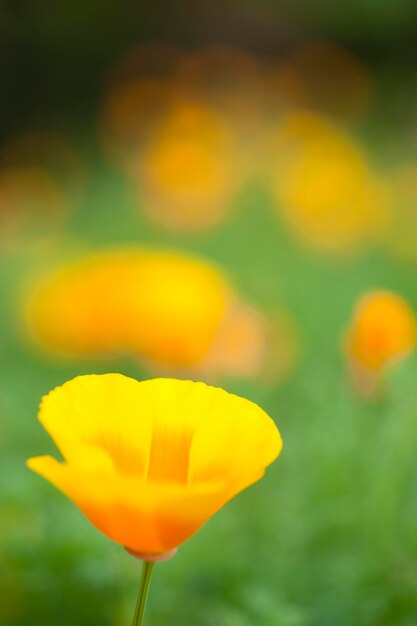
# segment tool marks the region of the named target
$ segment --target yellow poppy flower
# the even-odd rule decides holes
[[[28,466],[52,483],[73,501],[97,529],[132,552],[146,559],[165,554],[180,545],[199,529],[214,513],[236,494],[262,477],[267,466],[275,460],[282,448],[281,436],[273,421],[254,403],[203,383],[170,379],[156,379],[140,382],[118,374],[79,376],[52,391],[42,401],[39,416],[40,421],[56,443],[64,458],[63,463],[49,456],[34,457],[28,461]]]

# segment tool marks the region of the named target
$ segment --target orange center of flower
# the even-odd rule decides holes
[[[147,474],[147,479],[156,482],[187,483],[188,477],[189,455],[192,437],[192,432],[183,431],[179,432],[161,425],[160,427],[155,429],[153,433],[150,453]]]
[[[123,474],[141,476],[148,481],[163,483],[179,483],[186,484],[188,480],[189,455],[193,432],[184,430],[179,432],[164,425],[160,425],[153,431],[148,460],[145,458],[139,444],[127,441],[117,437],[98,435],[88,442],[95,447],[107,453],[115,467]]]

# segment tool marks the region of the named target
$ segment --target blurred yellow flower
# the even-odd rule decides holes
[[[358,145],[323,117],[305,111],[292,114],[283,124],[279,132],[276,147],[278,157],[274,162],[272,185],[280,207],[285,217],[304,241],[320,250],[331,251],[350,251],[378,236],[386,229],[388,203],[390,198],[389,189],[371,169]]]
[[[281,436],[273,421],[254,403],[203,383],[170,379],[155,379],[142,382],[117,374],[79,376],[52,391],[42,401],[39,416],[40,421],[56,443],[64,458],[62,463],[48,455],[28,460],[28,466],[48,480],[74,502],[94,526],[110,538],[145,559],[166,553],[179,546],[200,528],[214,513],[236,494],[262,477],[266,467],[276,459],[282,448]]]
[[[404,357],[415,347],[417,336],[417,323],[414,313],[402,297],[389,291],[370,291],[360,298],[355,308],[354,316],[348,331],[346,345],[347,355],[357,381],[372,385],[374,377],[390,364]]]
[[[200,229],[216,225],[230,210],[234,196],[249,173],[254,154],[259,154],[259,129],[263,128],[267,96],[263,69],[257,59],[246,52],[225,46],[208,46],[190,53],[153,42],[139,46],[132,50],[117,63],[110,76],[100,118],[100,134],[104,150],[113,162],[127,174],[133,190],[133,201],[152,218],[167,227],[178,229]]]
[[[174,106],[153,138],[139,155],[137,169],[139,193],[143,195],[145,208],[151,217],[170,227],[188,229],[203,228],[217,223],[228,210],[239,181],[239,166],[234,139],[225,120],[207,107],[183,100]]]
[[[124,309],[128,315],[127,328],[131,329],[130,344],[140,354],[157,363],[177,367],[191,367],[200,362],[211,344],[227,308],[230,289],[227,279],[216,266],[192,256],[169,252],[150,252],[141,258],[137,265],[137,289],[132,293],[129,289],[124,300]]]
[[[211,264],[183,254],[143,249],[124,249],[105,252],[69,265],[53,273],[30,288],[27,298],[25,314],[28,327],[33,337],[44,346],[58,353],[74,356],[91,355],[112,352],[131,352],[161,364],[173,366],[191,366],[200,361],[208,349],[225,313],[229,292],[228,283],[221,273]]]
[[[288,371],[285,354],[292,351],[289,329],[280,334],[276,341],[270,339],[282,325],[279,320],[269,321],[262,312],[242,299],[221,270],[207,261],[186,254],[137,247],[122,249],[111,249],[58,268],[28,286],[23,307],[26,331],[34,342],[58,355],[73,358],[130,354],[145,363],[155,375],[192,375],[213,381],[222,375],[244,377],[259,376],[272,367],[274,381]]]

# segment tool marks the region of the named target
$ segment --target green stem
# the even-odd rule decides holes
[[[142,626],[145,607],[147,598],[152,575],[154,566],[154,562],[144,560],[143,563],[141,579],[139,589],[135,611],[132,626]]]

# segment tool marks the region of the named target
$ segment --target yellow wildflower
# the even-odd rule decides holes
[[[42,401],[38,418],[56,443],[64,458],[63,463],[49,456],[34,457],[28,461],[29,467],[51,482],[76,504],[93,525],[110,538],[143,558],[151,560],[172,551],[194,534],[214,513],[236,494],[262,477],[266,468],[280,453],[282,445],[280,434],[273,421],[254,403],[203,383],[170,379],[156,379],[140,382],[118,374],[79,376],[52,391]]]

